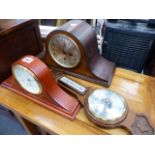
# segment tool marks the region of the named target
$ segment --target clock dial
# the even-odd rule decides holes
[[[101,120],[106,122],[107,124],[110,123],[110,124],[114,122],[120,121],[121,118],[125,118],[122,116],[126,115],[127,109],[127,105],[123,97],[122,97],[116,93],[112,91],[103,89],[98,89],[94,91],[93,91],[88,98],[88,107],[90,112],[97,118]]]
[[[50,39],[49,46],[49,51],[51,56],[56,63],[63,67],[67,68],[71,68],[75,67],[79,64],[81,57],[80,49],[79,48],[74,41],[69,37],[63,34],[56,34]]]
[[[27,91],[33,94],[41,94],[42,92],[42,87],[39,81],[35,75],[30,71],[28,69],[21,65],[14,65],[13,68],[13,72],[14,76],[19,84],[20,84],[21,87]]]

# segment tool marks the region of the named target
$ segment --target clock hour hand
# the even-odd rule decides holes
[[[64,40],[63,49],[62,50],[65,55],[66,52],[66,44]]]

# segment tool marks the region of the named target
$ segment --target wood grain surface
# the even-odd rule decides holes
[[[21,116],[25,119],[31,122],[45,130],[47,132],[53,134],[53,133],[58,134],[68,134],[66,135],[75,134],[89,134],[87,135],[96,134],[94,135],[103,134],[129,134],[126,130],[118,128],[114,129],[107,129],[101,128],[95,125],[89,121],[86,117],[82,107],[76,117],[76,120],[72,121],[57,114],[29,100],[10,91],[0,86],[0,103],[9,109]],[[138,113],[146,113],[150,118],[155,128],[155,78],[140,74],[130,71],[118,68],[117,68],[110,87],[108,88],[115,91],[124,97],[128,104],[131,110]],[[69,77],[85,86],[98,88],[102,88],[104,87],[73,77]]]

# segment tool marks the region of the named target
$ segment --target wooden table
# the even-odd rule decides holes
[[[106,129],[98,127],[89,121],[86,117],[84,113],[83,108],[81,108],[77,115],[76,120],[72,121],[57,114],[31,101],[8,90],[0,86],[0,103],[4,106],[11,110],[20,120],[24,125],[32,134],[36,132],[32,125],[38,126],[46,132],[50,134],[89,134],[129,134],[123,129],[118,128],[116,129]],[[118,68],[117,67],[110,89],[115,91],[121,94],[126,100],[129,106],[133,111],[138,112],[147,112],[150,116],[152,123],[155,128],[155,78],[140,74],[130,71]],[[97,88],[101,88],[101,86],[72,77],[76,81],[77,81],[83,85],[88,86],[96,87]]]

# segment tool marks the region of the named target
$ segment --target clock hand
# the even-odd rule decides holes
[[[28,77],[27,81],[31,82],[36,80],[32,79],[29,79]]]
[[[66,45],[65,41],[63,47],[63,53],[66,54],[67,54]]]

